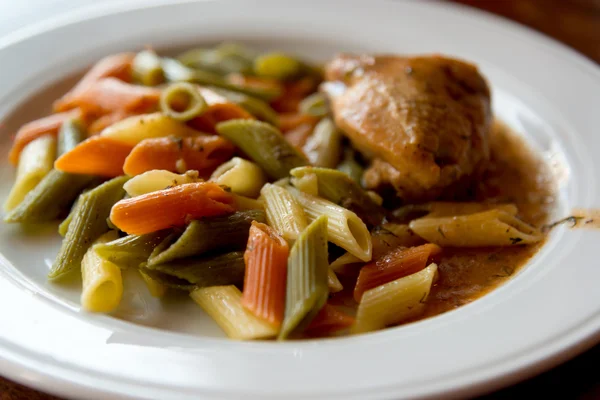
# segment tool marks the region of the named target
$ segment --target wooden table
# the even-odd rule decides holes
[[[600,0],[447,0],[483,9],[514,20],[551,36],[576,49],[598,63],[600,63]],[[524,397],[534,393],[536,398],[563,398],[587,400],[600,399],[600,377],[596,366],[600,359],[600,344],[582,355],[550,371],[524,382],[483,397],[482,400],[492,400]],[[55,397],[44,394],[4,379],[0,377],[0,400],[59,400]]]

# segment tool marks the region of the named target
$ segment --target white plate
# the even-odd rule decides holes
[[[473,395],[527,377],[566,359],[594,343],[600,326],[600,267],[597,255],[600,232],[557,229],[539,254],[513,280],[478,301],[438,317],[406,326],[344,339],[283,343],[240,343],[222,339],[219,329],[193,305],[178,310],[178,300],[161,305],[128,288],[129,296],[136,297],[137,308],[121,310],[120,315],[148,326],[141,326],[110,317],[85,314],[79,310],[76,291],[46,283],[47,261],[55,255],[59,238],[41,233],[25,237],[21,228],[1,224],[0,235],[0,374],[22,383],[65,396],[176,399],[222,398],[227,399],[352,399]],[[568,175],[562,185],[562,214],[572,207],[600,207],[597,172],[600,168],[600,71],[591,62],[564,47],[514,24],[463,8],[440,3],[356,1],[333,2],[303,1],[290,4],[281,1],[247,2],[178,2],[166,0],[112,5],[70,15],[0,40],[0,116],[6,116],[16,105],[52,81],[80,69],[108,53],[150,44],[160,47],[237,39],[261,46],[281,48],[321,60],[338,50],[411,53],[442,52],[475,61],[493,83],[495,113],[524,135],[542,153],[568,165]],[[0,183],[5,194],[13,173],[5,161],[0,169]],[[0,138],[3,155],[8,151],[9,137]]]

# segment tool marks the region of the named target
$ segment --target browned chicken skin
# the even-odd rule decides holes
[[[336,123],[350,139],[358,150],[373,160],[364,177],[366,187],[374,189],[391,184],[404,200],[423,201],[460,190],[475,176],[489,156],[488,135],[491,125],[490,91],[485,80],[474,66],[461,61],[438,56],[408,57],[339,55],[326,65],[325,75],[327,81],[322,87],[329,97]]]

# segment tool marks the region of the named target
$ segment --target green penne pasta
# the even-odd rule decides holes
[[[258,121],[241,119],[234,119],[228,121],[222,122],[217,125],[216,129],[219,134],[232,142],[237,146],[262,168],[272,179],[278,179],[287,177],[291,169],[308,164],[308,159],[286,140],[278,129],[267,123]]]
[[[312,167],[301,167],[290,170],[290,174],[294,177],[300,179],[308,175],[313,174],[317,176],[318,192],[320,196],[343,207],[355,212],[362,220],[372,225],[379,225],[385,217],[385,210],[373,200],[359,184],[343,172],[332,169]]]
[[[263,77],[272,78],[280,80],[284,80],[296,77],[302,72],[302,63],[296,59],[288,55],[277,52],[271,52],[259,56],[255,59],[253,68],[256,75]]]
[[[58,229],[58,233],[63,237],[65,236],[68,230],[70,224],[76,212],[77,212],[76,209],[79,203],[79,198],[74,202],[70,211],[66,218],[60,223]]]
[[[211,87],[209,88],[226,98],[230,101],[240,106],[259,119],[269,123],[275,126],[279,126],[279,118],[277,112],[266,102],[258,98],[243,93],[216,87]]]
[[[165,230],[142,235],[129,235],[106,243],[98,244],[94,247],[97,254],[102,258],[115,264],[121,268],[136,268],[142,263],[147,261],[155,247],[159,245],[168,235],[170,231]]]
[[[301,332],[311,321],[325,303],[329,294],[328,279],[327,216],[323,215],[310,224],[297,240],[291,250],[288,260],[288,269],[285,311],[284,318],[278,339],[282,340],[294,333]]]
[[[179,121],[188,121],[202,114],[208,107],[206,102],[196,86],[187,82],[177,82],[170,85],[166,88],[162,90],[160,98],[160,108],[162,112],[170,117]]]
[[[227,216],[206,218],[193,221],[188,225],[183,233],[179,234],[174,233],[162,241],[154,250],[148,260],[148,267],[202,254],[210,251],[223,250],[240,250],[244,248],[248,239],[249,231],[252,221],[265,222],[265,213],[261,210],[250,210],[235,213]]]
[[[66,153],[71,150],[81,142],[87,138],[85,130],[80,120],[75,118],[64,121],[62,125],[58,135],[57,158]]]
[[[164,80],[164,74],[161,65],[161,59],[153,50],[145,50],[140,52],[139,52],[133,60],[132,69],[133,76],[135,81],[147,86],[155,86],[162,83]]]
[[[240,285],[243,283],[245,270],[244,256],[244,251],[237,251],[228,253],[203,257],[193,257],[172,261],[157,265],[146,265],[142,267],[142,271],[161,283],[165,283],[168,287],[173,285],[164,281],[164,274],[179,279],[182,287],[186,282],[197,288],[202,287],[225,285]],[[178,281],[170,280],[171,284]]]
[[[223,75],[230,73],[241,73],[245,74],[252,71],[253,60],[254,56],[250,50],[243,46],[235,43],[224,43],[213,49],[205,48],[198,48],[187,51],[177,57],[180,62],[189,67],[202,69]]]
[[[123,176],[111,180],[82,195],[74,215],[55,261],[48,275],[50,279],[56,279],[62,277],[72,271],[79,269],[85,252],[98,237],[109,230],[107,222],[112,206],[123,197],[125,193],[122,185],[130,178]]]
[[[319,117],[324,117],[330,112],[326,97],[323,93],[315,93],[308,96],[301,101],[299,105],[299,109],[301,113],[312,115]]]
[[[295,241],[308,225],[308,220],[302,207],[292,195],[282,187],[272,184],[265,184],[261,191],[262,198],[264,199],[266,216],[269,225],[271,226],[289,242]]]
[[[345,173],[352,179],[359,184],[361,183],[364,170],[364,168],[356,161],[353,150],[347,147],[344,151],[343,159],[341,163],[337,166],[337,170]]]
[[[342,137],[341,133],[330,118],[324,118],[316,126],[312,135],[308,139],[303,147],[303,151],[312,165],[317,167],[334,168],[338,164],[341,153],[341,141]]]

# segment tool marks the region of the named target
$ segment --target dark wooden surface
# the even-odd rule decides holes
[[[506,17],[544,33],[574,48],[591,59],[600,64],[600,0],[447,0],[482,9]],[[481,400],[494,400],[518,398],[534,395],[534,398],[558,398],[587,400],[600,399],[600,374],[597,366],[600,361],[600,345],[570,361],[545,373],[524,382],[482,397]],[[0,376],[0,400],[59,400],[55,397],[44,394],[4,379]]]

